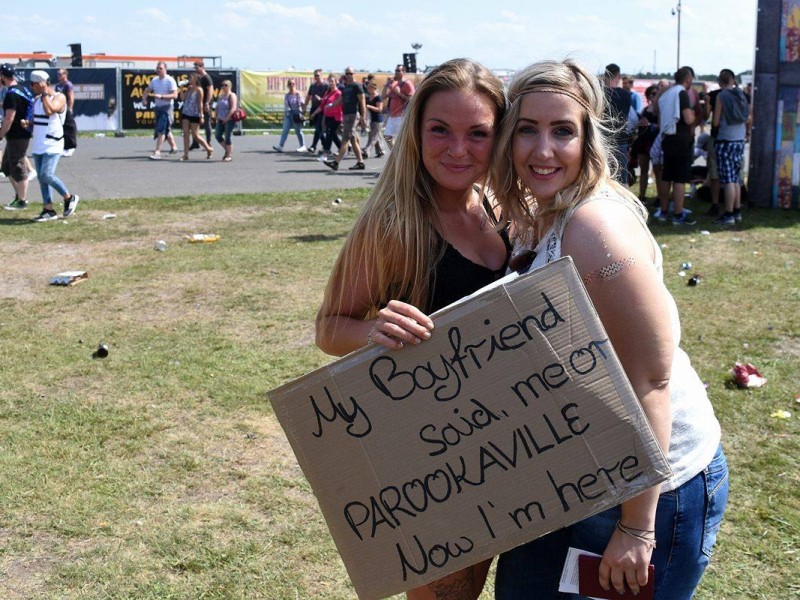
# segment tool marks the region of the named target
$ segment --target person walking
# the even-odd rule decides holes
[[[155,107],[155,132],[156,144],[154,152],[150,156],[150,160],[162,160],[161,149],[165,138],[171,148],[170,153],[177,153],[177,146],[172,132],[173,114],[173,102],[178,96],[178,87],[176,81],[167,72],[166,62],[160,61],[156,67],[156,76],[150,82],[143,92],[142,102],[144,106],[148,106],[149,95],[153,95]]]
[[[232,114],[237,110],[239,106],[237,94],[232,91],[232,84],[231,80],[224,80],[221,85],[221,89],[217,98],[215,136],[217,141],[223,148],[225,152],[222,158],[222,162],[231,162],[232,158],[232,132],[235,124],[231,118]]]
[[[304,135],[302,131],[303,117],[303,100],[301,94],[296,90],[295,81],[290,78],[287,83],[288,91],[284,97],[284,113],[283,128],[279,144],[272,147],[277,152],[282,152],[290,130],[293,128],[299,142],[299,146],[296,151],[302,153],[307,152],[304,141]]]
[[[67,103],[67,111],[65,116],[64,129],[64,157],[71,157],[77,147],[77,126],[74,119],[74,87],[68,76],[68,72],[65,68],[60,68],[57,73],[58,80],[54,87],[55,91],[61,93],[65,96]]]
[[[332,145],[336,145],[337,151],[341,147],[341,142],[338,136],[338,131],[343,119],[343,109],[341,103],[337,102],[341,95],[341,91],[337,85],[337,80],[335,74],[330,73],[327,80],[328,88],[322,97],[320,104],[311,116],[313,118],[318,114],[322,114],[324,118],[324,133],[322,139],[322,153],[321,160],[324,160],[331,155],[331,151]]]
[[[36,70],[30,73],[29,80],[35,97],[33,115],[33,134],[31,146],[32,155],[37,171],[42,196],[43,208],[39,216],[33,219],[36,222],[45,222],[58,219],[52,199],[50,188],[54,188],[63,198],[63,217],[67,218],[74,213],[80,198],[70,193],[65,185],[55,174],[56,168],[64,149],[64,125],[67,109],[67,102],[64,95],[51,89],[47,71]]]
[[[375,154],[376,158],[385,155],[380,143],[383,136],[381,131],[383,124],[383,103],[382,96],[377,91],[377,85],[373,79],[367,83],[367,94],[366,107],[370,117],[370,124],[368,141],[362,150],[363,157],[368,159],[369,150],[374,144]],[[384,144],[386,143],[384,138]]]
[[[6,62],[0,66],[0,84],[6,88],[3,104],[4,117],[0,132],[0,140],[6,139],[6,147],[2,155],[0,169],[8,178],[15,193],[14,199],[3,207],[7,210],[21,210],[27,208],[27,195],[30,172],[26,156],[31,137],[31,125],[32,109],[34,100],[29,90],[19,85],[15,68]]]
[[[314,134],[311,146],[309,148],[309,153],[317,153],[317,144],[321,142],[324,134],[324,117],[322,113],[317,110],[328,87],[322,80],[322,69],[316,69],[313,73],[313,81],[309,86],[303,106],[303,112],[310,112],[309,120],[314,128]]]
[[[205,117],[203,109],[204,103],[204,93],[199,84],[200,77],[196,72],[189,75],[189,84],[181,110],[181,124],[183,136],[183,154],[179,160],[184,162],[189,160],[190,139],[207,152],[207,159],[212,159],[213,149],[210,145],[199,133],[200,126],[204,124]]]
[[[323,161],[324,165],[332,170],[337,171],[341,162],[351,145],[357,161],[349,170],[362,170],[366,169],[361,151],[358,130],[366,126],[365,116],[367,112],[364,92],[360,83],[356,83],[354,77],[354,71],[352,67],[347,67],[345,71],[346,84],[341,91],[341,96],[333,102],[334,106],[341,104],[343,111],[342,129],[343,129],[341,146],[336,157],[330,160]]]

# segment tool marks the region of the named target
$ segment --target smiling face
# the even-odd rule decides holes
[[[421,139],[422,163],[435,182],[437,196],[448,192],[463,193],[486,174],[494,142],[495,126],[495,112],[491,99],[472,90],[448,90],[433,93],[426,102],[421,121]]]
[[[563,94],[544,92],[526,94],[521,100],[519,115],[514,130],[512,152],[514,166],[519,177],[540,205],[552,201],[556,193],[576,182],[582,168],[584,137],[583,124],[584,110],[577,101]]]

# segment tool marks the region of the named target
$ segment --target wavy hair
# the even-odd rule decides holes
[[[646,210],[631,192],[613,180],[611,175],[619,168],[611,150],[610,141],[615,132],[613,125],[604,119],[606,100],[599,79],[575,61],[567,59],[563,61],[544,61],[535,63],[515,74],[508,91],[509,107],[500,126],[491,172],[494,192],[504,215],[516,225],[516,234],[524,243],[541,233],[537,228],[544,217],[563,213],[594,193],[602,185],[612,186],[624,197],[634,202],[644,219],[647,215]],[[513,142],[522,100],[528,93],[563,93],[581,104],[584,112],[582,124],[583,137],[582,167],[577,178],[571,185],[557,193],[552,204],[545,207],[539,207],[534,196],[524,185],[514,167],[513,154]]]
[[[338,257],[327,285],[320,315],[341,314],[343,286],[364,285],[356,280],[366,264],[369,305],[366,318],[370,318],[391,299],[401,299],[424,310],[430,296],[430,275],[440,257],[436,227],[438,216],[434,181],[423,165],[421,144],[423,114],[428,99],[439,91],[466,90],[485,96],[494,108],[496,126],[504,115],[506,103],[502,82],[488,69],[471,59],[460,58],[445,62],[431,71],[417,88],[408,105],[404,121],[384,170],[363,208]],[[479,183],[486,187],[488,174],[483,174]]]

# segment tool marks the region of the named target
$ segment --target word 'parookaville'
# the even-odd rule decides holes
[[[457,397],[461,391],[462,379],[468,379],[472,368],[480,370],[494,358],[496,353],[517,350],[534,339],[532,331],[546,332],[565,321],[545,293],[541,291],[546,307],[539,317],[530,315],[502,327],[497,334],[492,334],[475,343],[462,346],[462,336],[460,327],[449,328],[448,337],[453,354],[449,357],[442,354],[409,370],[399,370],[393,356],[385,355],[376,358],[370,365],[370,377],[375,387],[392,400],[404,400],[416,391],[434,388],[433,393],[437,401],[448,401]],[[487,318],[483,323],[488,327],[492,322]]]
[[[385,525],[392,529],[402,525],[401,519],[415,518],[433,505],[446,502],[452,497],[468,489],[484,485],[490,472],[507,472],[540,455],[553,449],[575,437],[583,436],[591,425],[581,421],[578,404],[570,403],[563,406],[558,417],[549,417],[545,412],[539,418],[548,425],[545,433],[541,433],[541,426],[530,421],[513,428],[504,444],[497,441],[487,441],[471,451],[469,462],[463,455],[452,459],[423,476],[395,485],[388,485],[365,501],[350,501],[343,508],[345,520],[359,539],[364,540],[361,528],[367,526],[369,537],[374,538],[380,526]]]

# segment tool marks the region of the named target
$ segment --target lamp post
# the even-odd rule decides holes
[[[680,68],[681,64],[680,59],[681,31],[681,20],[682,0],[678,0],[677,6],[672,9],[672,14],[673,16],[677,15],[677,65],[676,70]]]

